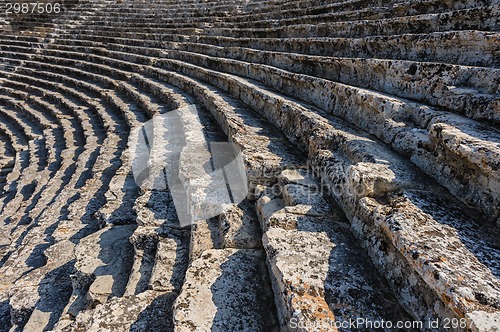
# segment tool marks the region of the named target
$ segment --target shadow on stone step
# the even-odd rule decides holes
[[[10,306],[8,300],[7,300],[0,302],[0,332],[8,332],[11,326],[10,319],[11,321],[10,310]]]
[[[160,295],[151,302],[139,315],[134,323],[130,327],[129,332],[135,332],[151,331],[160,332],[168,332],[173,331],[172,307],[177,295],[176,293],[166,293],[161,295]]]
[[[30,317],[34,324],[42,324],[45,326],[45,330],[51,330],[58,321],[62,314],[64,309],[68,303],[72,292],[72,285],[70,275],[74,273],[75,260],[73,260],[47,273],[43,280],[42,280],[38,289],[38,294],[40,298],[35,308],[35,312]],[[41,321],[37,321],[38,316],[40,317]]]
[[[116,245],[120,246],[120,244],[116,243],[117,235],[115,231],[119,226],[109,228],[99,236],[99,241],[100,251],[96,258],[104,264],[96,268],[93,274],[96,276],[106,276],[110,275],[112,280],[111,295],[120,297],[124,295],[128,279],[128,275],[131,269],[133,262],[133,246],[128,242],[128,239],[133,233],[134,229],[126,226],[124,238],[127,239],[127,244],[122,244],[122,248],[116,248]],[[116,264],[121,268],[116,268]]]
[[[330,253],[328,260],[328,272],[324,282],[325,298],[335,315],[336,322],[349,322],[349,320],[364,319],[371,322],[390,321],[395,325],[399,321],[409,322],[414,319],[404,310],[391,289],[387,281],[377,270],[366,253],[359,245],[347,225],[340,223],[334,223],[328,227],[329,231],[325,231],[331,242],[335,244]],[[418,331],[415,329],[399,329],[393,328],[385,331]],[[359,327],[357,328],[371,330],[368,326]]]
[[[215,332],[238,331],[261,331],[272,332],[277,331],[276,311],[270,286],[271,284],[268,273],[263,252],[251,249],[242,249],[233,253],[220,266],[220,275],[215,281],[210,288],[213,304],[217,307],[210,331]]]

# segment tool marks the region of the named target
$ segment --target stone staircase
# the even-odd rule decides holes
[[[62,0],[64,10],[56,15],[0,16],[0,166],[0,266],[0,331],[408,331],[499,331],[500,322],[500,0],[417,1],[413,0],[208,0],[204,1]],[[244,202],[233,204],[221,215],[182,228],[169,189],[139,189],[131,172],[131,134],[155,116],[195,104],[205,138],[233,143],[241,149],[250,191]],[[153,145],[151,157],[164,153],[165,145]],[[384,321],[394,323],[378,329],[369,323]],[[362,325],[346,324],[363,317]],[[193,119],[184,117],[185,128]],[[185,136],[197,140],[188,129]]]

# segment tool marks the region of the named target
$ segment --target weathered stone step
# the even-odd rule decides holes
[[[44,220],[44,216],[40,216],[40,225],[30,230],[29,234],[24,234],[22,238],[17,239],[17,243],[20,247],[23,243],[22,250],[18,255],[12,257],[3,266],[3,273],[10,275],[6,272],[10,269],[5,267],[8,266],[18,272],[27,268],[20,263],[26,261],[26,264],[36,264],[33,266],[38,267],[38,264],[44,265],[43,258],[38,256],[43,256],[43,249],[47,244],[41,245],[42,250],[34,250],[45,236],[52,235],[57,238],[64,234],[63,239],[78,238],[79,230],[84,226],[79,226],[80,228],[76,228],[75,233],[68,232],[75,223],[79,223],[81,218],[72,219],[70,207],[69,212],[69,222],[57,225],[57,229],[54,229],[53,218],[49,218],[49,220]],[[73,196],[76,190],[67,190],[60,200],[49,206],[44,212],[49,216],[57,215],[59,212],[58,210],[65,204],[76,203]],[[84,189],[92,196],[93,192],[89,183]],[[30,260],[19,258],[24,256],[26,258],[30,257]],[[86,213],[79,207],[81,214]],[[80,236],[84,236],[86,232],[81,232]],[[77,180],[76,178],[73,181],[74,184]],[[69,199],[68,203],[66,203],[66,199]],[[103,152],[107,151],[104,148]],[[85,207],[87,204],[83,204]]]
[[[324,199],[320,183],[315,181],[313,176],[304,170],[285,170],[280,181],[281,185],[265,191],[257,203],[261,225],[265,231],[263,239],[275,295],[282,330],[293,330],[298,326],[321,326],[327,330],[334,330],[338,327],[343,331],[370,329],[361,323],[353,327],[348,323],[359,319],[360,312],[367,321],[389,321],[395,324],[399,321],[411,321],[412,319],[401,307],[384,278],[374,272],[375,267],[364,259],[365,253],[352,234],[345,216],[340,208]]]
[[[150,227],[139,226],[130,239],[135,251],[134,262],[127,286],[126,290],[126,294],[138,294],[149,289],[164,292],[179,292],[182,286],[189,259],[189,229],[180,229],[178,220],[175,224],[177,228],[171,228],[170,225],[162,225],[161,229]]]
[[[74,271],[74,267],[73,252],[75,245],[69,241],[63,241],[52,246],[45,251],[47,263],[42,267],[33,271],[19,278],[15,281],[15,285],[10,285],[9,296],[11,322],[13,325],[10,330],[40,331],[50,330],[54,325],[61,314],[71,294],[71,283],[70,276]]]
[[[30,96],[28,93],[11,88],[8,87],[3,84],[0,88],[0,92],[2,93],[2,102],[8,102],[8,99],[17,102],[23,101],[25,105],[29,107],[29,109],[25,109],[19,108],[19,111],[25,112],[26,115],[32,120],[39,123],[39,126],[43,129],[53,129],[57,126],[61,125],[57,118],[57,110],[51,105],[38,98]],[[25,111],[29,110],[29,112]]]
[[[75,321],[69,320],[62,320],[56,326],[56,331],[68,332],[77,331],[100,332],[121,332],[162,331],[171,331],[173,327],[171,306],[176,297],[175,293],[153,291],[148,290],[136,295],[128,295],[121,297],[113,298],[105,303],[97,305],[94,309],[83,311],[76,317]]]
[[[107,302],[110,297],[121,297],[125,291],[132,262],[132,246],[129,242],[129,238],[133,233],[136,226],[129,225],[125,226],[119,226],[107,227],[82,239],[76,247],[75,252],[72,256],[75,271],[72,276],[72,288],[54,323],[61,329],[74,322],[71,318],[89,315],[88,310]],[[89,250],[90,246],[94,249]]]
[[[210,330],[215,331],[278,331],[273,314],[272,291],[268,287],[269,279],[265,263],[265,255],[261,250],[247,249],[215,249],[205,251],[200,258],[193,261],[188,269],[182,290],[173,307],[174,321],[174,331],[180,331]]]
[[[62,107],[67,110],[71,117],[79,121],[78,126],[82,127],[85,133],[84,135],[86,140],[89,144],[97,139],[94,135],[101,136],[100,133],[102,131],[96,123],[92,114],[88,106],[93,105],[88,102],[91,98],[65,85],[42,79],[43,73],[39,72],[37,78],[19,73],[8,73],[0,72],[0,76],[10,81],[6,84],[17,84],[19,81],[27,91],[39,91],[44,96],[50,98],[55,102],[58,102]],[[35,71],[30,71],[25,68],[26,74],[33,74]],[[54,79],[51,75],[48,79]]]
[[[128,281],[128,276],[132,265],[133,249],[129,241],[136,227],[135,225],[128,225],[126,226],[117,226],[107,227],[82,239],[77,246],[75,253],[77,259],[75,267],[79,272],[81,278],[92,280],[87,291],[89,304],[88,307],[92,307],[94,303],[104,303],[111,297],[119,297],[123,295]]]

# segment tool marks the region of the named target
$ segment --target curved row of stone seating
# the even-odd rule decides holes
[[[103,197],[109,183],[118,168],[117,161],[112,158],[113,154],[119,157],[126,143],[126,137],[120,138],[117,134],[128,131],[122,125],[122,129],[114,124],[117,118],[109,115],[111,108],[95,102],[92,97],[86,95],[80,91],[85,84],[79,81],[65,80],[64,85],[55,83],[56,77],[49,74],[48,78],[52,88],[70,94],[75,99],[81,98],[84,104],[90,105],[93,109],[81,107],[73,108],[87,119],[82,123],[87,123],[87,128],[91,130],[88,150],[81,154],[82,158],[78,161],[68,160],[72,164],[76,164],[74,176],[59,188],[58,199],[45,211],[45,216],[40,216],[36,226],[17,244],[22,249],[6,260],[2,267],[5,272],[2,282],[8,283],[8,279],[12,277],[18,278],[18,274],[11,272],[28,271],[20,284],[31,287],[21,287],[16,283],[16,287],[10,290],[12,323],[22,326],[26,323],[34,306],[44,305],[40,298],[44,298],[43,293],[38,296],[31,295],[28,300],[21,301],[15,299],[21,299],[34,290],[38,289],[40,280],[43,276],[42,272],[59,265],[64,265],[65,261],[61,261],[58,255],[52,261],[41,263],[42,271],[29,266],[30,261],[47,260],[47,250],[34,250],[40,245],[49,247],[53,242],[54,238],[58,239],[56,247],[67,245],[67,239],[77,240],[100,227],[94,222],[90,222],[93,214],[104,204]],[[8,78],[15,76],[25,80],[31,75],[40,77],[38,71],[21,70],[13,74],[5,73]],[[71,290],[71,281],[68,274],[63,279]],[[57,292],[50,297],[45,302],[52,299],[58,295],[64,298],[64,294]],[[54,224],[52,217],[60,214],[59,223]],[[19,263],[25,261],[22,257],[26,258],[27,265],[24,269]],[[39,235],[44,233],[50,237],[45,239]],[[37,323],[35,314],[33,321],[30,326]],[[57,184],[58,177],[51,179]],[[92,114],[93,110],[97,110],[98,114]],[[29,84],[33,85],[33,81],[28,79]],[[101,118],[102,124],[95,120]],[[90,149],[91,145],[98,150]],[[101,88],[93,88],[98,92]],[[49,81],[41,82],[46,85]],[[20,71],[24,76],[18,75]],[[109,130],[106,134],[105,127]],[[86,194],[80,195],[80,191]],[[102,146],[97,147],[96,143]]]
[[[90,31],[86,34],[69,34],[59,33],[53,37],[64,37],[72,39],[91,39],[96,42],[104,42],[110,38],[127,44],[140,45],[149,45],[153,43],[160,48],[163,42],[189,42],[213,45],[224,47],[240,47],[266,51],[352,58],[372,58],[429,62],[450,63],[460,65],[490,67],[497,68],[499,64],[497,55],[498,47],[495,42],[499,34],[495,32],[469,31],[459,31],[424,34],[412,34],[396,36],[376,36],[364,38],[291,38],[287,39],[265,38],[252,39],[248,38],[231,38],[227,37],[198,35],[194,36],[169,34],[165,35],[153,35],[146,33],[129,33],[117,31],[110,32]],[[481,57],[476,56],[479,51]]]
[[[80,28],[91,32],[98,26],[101,31],[116,31],[118,27],[130,32],[139,31],[144,33],[177,34],[197,34],[212,35],[241,38],[286,38],[317,37],[347,37],[351,38],[381,35],[411,34],[437,32],[456,30],[470,30],[497,31],[499,27],[498,18],[499,6],[494,6],[469,9],[464,9],[436,14],[426,14],[396,18],[389,18],[366,20],[319,23],[312,19],[300,24],[295,21],[293,25],[280,26],[274,29],[272,22],[270,27],[257,28],[253,28],[253,24],[248,28],[242,28],[235,26],[229,27],[214,25],[204,29],[205,22],[191,27],[173,23],[171,26],[142,25],[137,27],[131,27],[129,22],[124,22],[123,28],[115,24],[107,26],[97,18],[93,18],[92,24],[85,24]],[[471,17],[476,18],[471,21]]]
[[[397,20],[395,28],[399,27],[405,29],[411,26],[424,32],[422,29],[429,29],[433,31],[440,31],[435,28],[447,29],[446,24],[440,24],[440,21],[444,21],[455,30],[460,29],[469,28],[484,29],[488,30],[498,25],[495,19],[498,8],[494,6],[498,2],[494,1],[480,4],[485,7],[477,8],[478,4],[474,2],[466,1],[456,2],[451,6],[438,1],[435,3],[428,3],[424,6],[420,3],[400,3],[396,6],[388,7],[385,2],[385,7],[380,7],[378,16],[390,23],[395,21],[395,16],[404,16],[403,20]],[[364,20],[359,13],[359,9],[354,9],[349,12],[342,11],[346,4],[336,3],[336,11],[334,15],[340,19],[334,20],[329,15],[321,14],[317,18],[305,15],[306,9],[302,9],[298,12],[294,11],[293,17],[289,22],[296,25],[300,23],[307,24],[316,24],[315,28],[319,34],[323,34],[330,37],[335,36],[336,32],[343,31],[353,38],[353,30],[354,20]],[[158,22],[155,14],[149,14],[145,13],[139,17],[141,23],[134,29],[134,22],[126,21],[126,30],[135,30],[140,29],[144,31],[156,32],[169,27],[169,23],[162,21]],[[117,12],[108,7],[105,12],[96,12],[92,13],[92,20],[87,22],[82,26],[93,29],[99,26],[99,29],[107,29],[116,30],[118,21],[114,20],[113,25],[107,26],[102,26],[107,22],[109,17],[116,16]],[[375,9],[370,9],[367,17],[368,21],[360,21],[361,27],[357,30],[363,30],[366,36],[366,29],[363,25],[371,25],[379,33],[390,34],[390,29],[384,24],[381,25],[376,19],[372,12]],[[192,19],[190,23],[185,23],[186,17],[178,13],[175,15],[169,13],[176,18],[169,18],[169,20],[174,20],[172,28],[178,29],[187,26],[192,26],[202,28],[206,27],[205,21],[196,25]],[[253,13],[245,15],[252,21],[247,25],[250,27],[267,26],[272,27],[276,25],[276,19],[271,19],[268,24],[263,21],[263,25],[256,20]],[[349,29],[343,29],[331,24],[332,22],[349,20],[350,16],[353,16],[353,21],[349,21]],[[437,7],[441,7],[441,10],[449,10],[457,8],[456,14],[444,13],[440,16],[435,16],[439,11]],[[239,27],[232,23],[226,21],[217,23],[217,27],[223,27],[229,24],[232,28],[231,31]],[[292,33],[294,37],[300,37],[300,29],[299,25],[296,29],[292,27]],[[478,16],[475,21],[468,20],[464,21],[462,16]],[[271,37],[277,33],[272,33],[272,29],[266,29],[265,33],[267,37]],[[321,28],[320,21],[328,21],[327,30]],[[315,32],[308,27],[305,27],[305,32],[308,36]],[[472,22],[481,22],[481,26],[466,26]],[[410,16],[419,14],[420,13],[431,13],[431,15],[421,15],[421,18]],[[231,18],[237,22],[241,22],[243,18],[239,16]],[[280,19],[280,25],[286,25],[286,20]],[[140,8],[131,8],[130,11],[135,11],[140,10]],[[66,14],[66,21],[69,21],[70,14]],[[123,14],[123,8],[116,8]],[[75,10],[81,14],[82,8]],[[124,21],[129,16],[121,16]],[[248,32],[244,32],[246,38],[249,36]],[[405,20],[409,20],[411,24],[409,26]],[[55,23],[48,23],[48,26],[53,26]],[[200,19],[207,20],[206,15]],[[149,16],[154,20],[148,21]],[[461,28],[459,24],[466,24]],[[426,24],[429,19],[432,23]],[[410,30],[406,30],[405,33],[410,33]],[[349,2],[348,7],[353,5]],[[303,18],[304,22],[298,21]],[[162,10],[157,8],[156,12]],[[146,27],[144,21],[148,22]],[[473,7],[470,11],[467,8]],[[209,25],[213,28],[213,23]],[[268,10],[265,14],[269,14]],[[391,17],[386,19],[383,17]],[[457,25],[454,21],[458,21]],[[221,11],[214,11],[218,13]]]
[[[373,134],[402,154],[409,156],[414,163],[438,181],[466,203],[480,206],[494,221],[499,213],[494,210],[496,193],[490,191],[498,182],[493,171],[499,155],[494,143],[500,141],[496,129],[478,123],[415,103],[363,89],[348,86],[321,79],[276,70],[271,67],[263,68],[250,63],[197,56],[193,54],[179,54],[175,51],[163,52],[161,59],[142,58],[138,55],[130,55],[122,52],[115,55],[112,51],[94,51],[123,59],[119,62],[109,60],[105,57],[73,52],[66,49],[65,51],[48,50],[44,53],[57,55],[54,60],[66,65],[63,57],[82,60],[93,59],[98,63],[104,63],[114,66],[128,66],[122,61],[130,58],[141,63],[154,62],[158,65],[176,70],[190,70],[194,68],[175,61],[168,61],[164,58],[168,57],[197,65],[196,69],[200,72],[209,66],[220,71],[256,80],[279,91],[296,96],[311,104],[346,120],[352,124]],[[474,151],[479,148],[479,152],[459,154],[455,152],[457,146],[463,146],[466,151]],[[463,173],[464,168],[479,170],[472,178],[469,173]],[[384,113],[372,111],[376,104],[385,109]],[[497,101],[492,96],[493,104],[486,113],[491,114]],[[9,47],[16,51],[30,50],[22,47]],[[478,155],[484,148],[491,155]],[[213,70],[209,70],[208,75],[216,75]],[[449,165],[456,164],[455,170]],[[330,96],[325,90],[333,92]],[[351,108],[360,113],[351,112]],[[461,164],[456,162],[462,158]],[[451,141],[452,145],[446,144]]]
[[[498,113],[493,111],[498,101],[498,88],[497,78],[500,72],[496,69],[409,61],[384,59],[334,58],[322,56],[308,56],[269,51],[235,48],[225,48],[206,44],[188,43],[149,43],[149,47],[137,46],[133,40],[127,41],[114,38],[102,39],[108,50],[159,57],[164,57],[168,50],[172,50],[172,56],[185,56],[199,57],[203,55],[242,61],[271,66],[293,72],[326,79],[337,82],[387,93],[401,97],[419,101],[433,106],[442,107],[451,112],[458,112],[474,119],[498,122]],[[81,52],[89,51],[106,54],[100,43],[82,40],[60,39],[57,44],[52,44],[52,49],[71,50]],[[32,41],[8,40],[3,43],[28,47],[35,45]]]

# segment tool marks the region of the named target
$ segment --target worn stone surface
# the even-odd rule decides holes
[[[163,225],[174,226],[178,224],[178,220],[176,215],[175,208],[171,194],[167,191],[145,191],[145,193],[138,198],[135,202],[134,208],[137,214],[137,223],[140,225],[154,227],[158,227]]]
[[[184,281],[184,276],[188,263],[189,255],[188,248],[182,238],[167,237],[159,241],[157,246],[154,267],[153,266],[151,277],[149,281],[149,287],[154,290],[159,291],[179,291]]]
[[[75,266],[78,271],[83,274],[92,276],[93,280],[88,290],[88,295],[91,302],[104,303],[111,297],[123,295],[127,284],[133,257],[133,249],[129,239],[136,227],[134,224],[129,226],[116,226],[105,228],[82,240],[76,250],[77,261]]]
[[[206,250],[213,249],[218,249],[222,248],[222,241],[220,232],[217,220],[213,218],[211,219],[198,221],[192,225],[191,229],[190,248],[189,252],[190,254],[190,262],[200,257],[202,253]]]
[[[241,331],[277,331],[273,316],[272,294],[268,286],[268,279],[264,259],[264,254],[261,250],[245,249],[223,249],[219,250],[207,250],[197,259],[193,261],[186,274],[186,279],[181,292],[174,305],[174,323],[177,331],[226,331],[230,330]]]
[[[248,249],[258,249],[262,247],[261,240],[261,232],[258,219],[253,205],[246,200],[238,205],[234,205],[219,216],[219,227],[222,240],[222,248]]]
[[[476,311],[466,314],[467,323],[471,331],[476,331],[491,332],[500,330],[499,325],[500,327],[500,314],[496,313]]]
[[[73,331],[77,332],[92,331],[98,332],[127,331],[171,331],[173,327],[171,315],[172,304],[177,294],[157,292],[149,290],[137,295],[132,295],[113,299],[104,304],[99,304],[96,308],[86,311],[82,311],[70,325],[62,326],[57,326],[56,330],[67,332]]]

